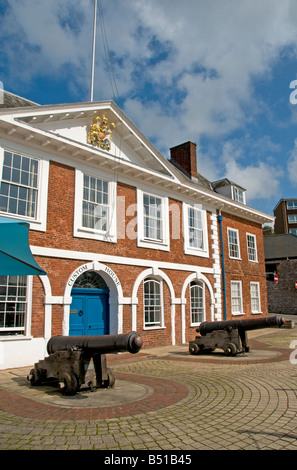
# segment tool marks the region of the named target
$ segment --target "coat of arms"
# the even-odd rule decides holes
[[[108,119],[104,114],[102,117],[98,116],[94,119],[93,123],[89,132],[87,142],[102,149],[106,150],[110,150],[111,145],[112,133],[111,127],[112,128],[116,127],[114,123],[108,124]]]

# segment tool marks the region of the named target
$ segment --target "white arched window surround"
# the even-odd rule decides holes
[[[143,280],[144,312],[144,329],[159,328],[164,327],[164,311],[163,288],[163,284],[162,280],[153,277],[149,277]]]
[[[191,282],[196,280],[199,281],[203,281],[208,290],[210,297],[210,320],[214,322],[214,313],[215,299],[212,285],[205,275],[198,271],[189,275],[184,282],[182,289],[181,300],[181,312],[182,334],[182,343],[186,343],[186,292],[188,287]]]
[[[137,325],[137,315],[142,314],[144,308],[138,309],[138,300],[137,296],[138,290],[141,284],[146,278],[151,277],[164,281],[169,289],[171,301],[171,325],[164,325],[163,328],[170,327],[171,331],[172,344],[175,345],[175,307],[176,301],[174,289],[171,281],[169,277],[161,270],[156,267],[152,267],[154,268],[149,268],[140,273],[135,282],[133,287],[132,296],[132,329],[136,331]]]
[[[70,276],[67,281],[64,293],[64,299],[70,299],[70,302],[64,304],[63,327],[63,334],[68,336],[69,330],[69,321],[71,298],[71,293],[76,273],[80,274],[80,269],[82,268],[81,272],[88,271],[95,271],[101,276],[106,283],[110,291],[109,305],[110,311],[110,325],[109,325],[111,334],[122,333],[123,325],[123,301],[124,299],[121,284],[114,272],[107,266],[95,260],[95,261],[77,267],[77,268]]]
[[[195,325],[199,325],[203,321],[205,321],[205,285],[203,281],[195,280],[190,283],[190,322],[191,326]]]

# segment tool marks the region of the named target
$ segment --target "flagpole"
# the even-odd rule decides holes
[[[97,6],[97,0],[94,0],[94,16],[93,35],[93,39],[92,58],[92,62],[91,81],[91,87],[90,100],[92,103],[93,99],[94,79],[94,75],[95,57],[95,53],[96,33],[96,26]]]

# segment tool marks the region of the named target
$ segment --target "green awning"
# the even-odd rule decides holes
[[[29,244],[29,223],[19,220],[2,217],[0,217],[0,275],[47,275],[47,273],[38,265],[33,256]]]

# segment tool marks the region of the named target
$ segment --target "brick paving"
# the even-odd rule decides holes
[[[297,339],[297,329],[280,329],[250,340],[252,351],[247,355],[228,358],[219,353],[202,357],[189,355],[186,346],[155,348],[142,351],[134,356],[126,354],[107,357],[116,377],[115,389],[79,393],[76,397],[64,397],[52,386],[31,387],[25,379],[30,368],[13,369],[0,372],[0,450],[84,450],[131,451],[141,450],[158,451],[231,450],[297,450],[297,365],[290,361],[290,343]]]

